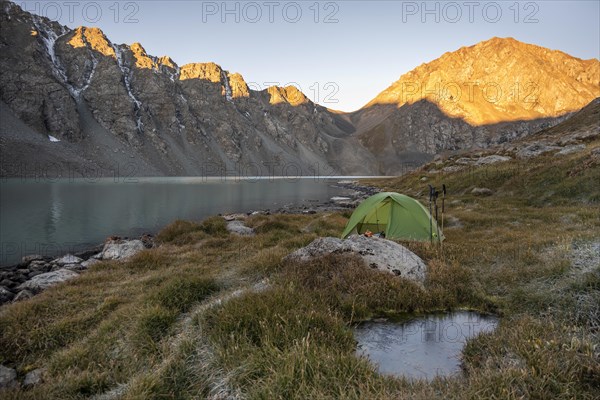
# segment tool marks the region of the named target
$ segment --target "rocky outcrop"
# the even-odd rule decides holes
[[[415,254],[401,245],[389,240],[378,238],[370,238],[360,235],[353,235],[346,239],[341,239],[330,237],[317,238],[307,246],[296,251],[287,256],[285,260],[306,262],[312,259],[330,254],[338,254],[347,253],[354,254],[362,258],[367,267],[389,272],[399,276],[419,282],[423,282],[426,276],[427,268],[424,262]]]

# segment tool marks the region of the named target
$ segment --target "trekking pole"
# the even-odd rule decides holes
[[[433,242],[432,221],[432,200],[433,194],[435,189],[430,185],[428,185],[429,187],[429,212],[430,232],[430,239],[431,245]]]
[[[443,193],[442,202],[442,232],[443,234],[444,226],[444,221],[445,205],[446,187],[444,183],[442,186],[442,195]]]
[[[445,205],[446,187],[444,183],[442,186],[442,195],[443,193],[442,202],[442,233],[443,235],[444,227],[444,223]],[[440,241],[440,245],[442,254],[442,258],[444,262],[445,260],[445,258],[443,250],[443,243],[444,242]]]
[[[435,216],[436,223],[436,227],[437,237],[438,243],[441,243],[440,233],[439,228],[438,215],[438,211],[437,200],[439,193],[438,191],[435,191],[434,196]]]

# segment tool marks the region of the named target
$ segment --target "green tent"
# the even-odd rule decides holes
[[[413,240],[417,241],[444,240],[443,233],[438,229],[435,219],[430,219],[430,213],[420,202],[408,196],[393,192],[380,192],[364,200],[356,209],[349,220],[341,237],[345,238],[354,233],[362,234],[368,230],[374,233],[384,232],[387,239]],[[438,239],[438,231],[440,236]]]

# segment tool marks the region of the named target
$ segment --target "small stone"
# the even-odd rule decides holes
[[[7,279],[2,279],[4,280],[0,281],[0,286],[1,286],[5,287],[9,289],[14,287],[17,286],[16,282],[11,281],[13,280]]]
[[[22,263],[29,263],[33,261],[43,261],[44,259],[44,257],[40,255],[36,254],[32,254],[34,255],[27,255],[22,257]]]
[[[59,265],[76,264],[80,263],[84,260],[71,254],[68,254],[51,262]]]
[[[32,270],[27,276],[29,280],[30,279],[36,276],[45,273],[42,271],[36,270]]]
[[[21,283],[25,282],[27,280],[27,276],[23,274],[19,273],[15,273],[12,277],[12,281],[13,281],[20,284]]]
[[[479,196],[489,196],[493,194],[492,190],[491,190],[487,188],[472,188],[474,189],[470,192],[474,195]]]
[[[0,287],[0,304],[2,304],[11,301],[14,297],[14,293],[13,293],[5,287],[1,286]]]
[[[16,302],[28,299],[34,296],[32,292],[28,290],[22,290],[14,297],[13,302]]]
[[[101,261],[95,258],[91,258],[81,263],[81,267],[82,267],[85,269],[89,268],[89,267],[100,262]]]
[[[146,248],[150,248],[154,247],[155,242],[154,240],[154,236],[150,234],[143,234],[140,239]]]
[[[483,157],[477,160],[475,164],[475,165],[479,166],[480,165],[486,165],[493,164],[501,162],[505,162],[511,160],[511,157],[505,156],[495,155],[491,155],[489,156]]]
[[[455,161],[455,164],[464,165],[469,165],[474,163],[474,161],[473,159],[462,157],[464,158],[460,158]]]
[[[18,386],[18,383],[16,379],[17,375],[16,370],[0,365],[0,388],[14,388]]]
[[[239,221],[233,220],[235,221],[229,221],[226,226],[227,230],[231,233],[241,236],[253,236],[255,233],[253,229],[244,225],[243,221]]]
[[[442,172],[446,172],[450,173],[457,172],[465,168],[462,166],[456,165],[452,165],[450,166],[449,166],[442,168]]]
[[[580,144],[578,145],[573,145],[564,147],[564,148],[555,154],[555,156],[562,155],[567,155],[582,151],[586,148],[586,144]]]
[[[30,387],[38,384],[42,382],[43,380],[43,375],[45,371],[43,368],[38,368],[27,373],[24,379],[23,384],[25,387]]]
[[[63,268],[69,270],[77,272],[86,269],[80,264],[68,264],[63,267]]]

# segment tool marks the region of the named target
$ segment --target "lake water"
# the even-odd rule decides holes
[[[0,180],[0,266],[18,263],[23,255],[31,254],[54,255],[77,251],[101,243],[109,235],[136,236],[146,232],[153,233],[176,219],[200,220],[215,214],[279,208],[288,205],[309,205],[327,200],[334,196],[347,194],[348,190],[333,186],[340,178],[316,178],[248,179],[242,180],[215,178],[139,178],[116,181],[110,178],[93,180],[65,180],[42,181],[14,179]]]
[[[473,312],[462,311],[450,313],[428,315],[412,319],[399,323],[387,321],[381,322],[374,321],[361,324],[355,328],[354,336],[358,343],[357,353],[367,357],[376,365],[380,373],[416,379],[431,379],[437,376],[452,376],[461,372],[460,363],[460,356],[467,339],[474,337],[483,332],[491,332],[497,327],[498,318]]]

